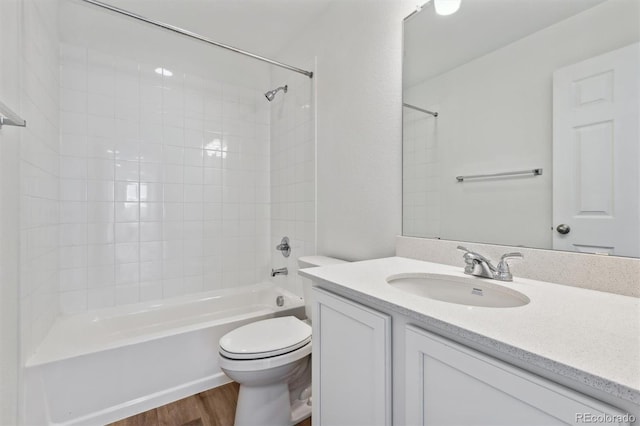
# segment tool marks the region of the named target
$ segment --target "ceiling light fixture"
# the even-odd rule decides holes
[[[459,10],[461,4],[461,0],[434,0],[434,4],[435,10],[438,15],[445,16],[453,14]]]

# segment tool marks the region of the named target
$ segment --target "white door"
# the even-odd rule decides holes
[[[313,411],[312,418],[314,426],[391,426],[391,320],[390,316],[314,287],[312,291],[313,305],[313,352],[312,361]]]
[[[640,253],[640,181],[639,116],[640,44],[636,43],[558,70],[553,75],[553,249],[639,257]]]

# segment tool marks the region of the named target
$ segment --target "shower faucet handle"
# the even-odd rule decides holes
[[[285,237],[282,238],[281,243],[276,246],[276,249],[282,252],[283,257],[289,257],[289,256],[291,252],[291,247],[289,244],[289,238],[285,236]]]

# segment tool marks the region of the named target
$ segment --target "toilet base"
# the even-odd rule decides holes
[[[255,426],[259,425],[270,426],[291,426],[291,422],[290,399],[288,385],[284,382],[263,386],[240,386],[234,426]]]
[[[302,421],[311,416],[312,407],[310,403],[310,399],[301,400],[296,398],[291,404],[289,390],[287,384],[274,384],[274,385],[258,387],[249,387],[241,386],[239,393],[234,426],[292,426]]]
[[[294,425],[310,417],[312,412],[312,407],[309,403],[308,404],[309,400],[300,401],[302,400],[295,400],[291,405],[291,424]]]
[[[305,357],[291,363],[261,371],[236,371],[221,367],[225,373],[240,384],[234,426],[291,426],[310,416],[311,412],[311,406],[307,405],[311,380],[311,371],[310,356],[306,355]]]

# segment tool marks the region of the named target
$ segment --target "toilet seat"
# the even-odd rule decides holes
[[[219,351],[221,355],[230,360],[257,360],[275,357],[295,351],[311,343],[311,326],[293,316],[275,318],[254,322],[238,328],[228,333],[221,338],[219,344]]]
[[[245,360],[232,359],[225,357],[221,352],[218,361],[220,366],[223,371],[228,370],[239,372],[258,372],[269,369],[276,368],[289,364],[304,358],[312,353],[312,343],[310,342],[305,345],[295,350],[281,355],[258,359],[243,359]]]

